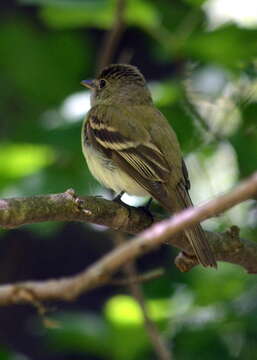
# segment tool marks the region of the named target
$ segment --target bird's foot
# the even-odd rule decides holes
[[[121,198],[125,192],[123,191],[116,196],[114,198],[112,201],[115,202],[120,205],[127,209],[128,213],[128,216],[130,219],[131,215],[131,206],[130,206],[122,201]]]
[[[151,218],[152,222],[154,221],[154,217],[153,214],[152,214],[150,209],[151,205],[153,199],[151,198],[150,198],[145,205],[141,206],[138,207],[138,209],[142,210],[145,214]]]
[[[114,197],[112,201],[116,202],[117,203],[122,205],[126,205],[123,201],[122,203],[121,197],[123,196],[124,192],[123,190],[122,192],[121,192],[117,195]]]

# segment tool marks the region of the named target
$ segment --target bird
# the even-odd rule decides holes
[[[129,64],[111,64],[103,69],[95,80],[82,80],[81,84],[91,90],[90,102],[91,107],[83,122],[81,136],[83,153],[90,171],[95,178],[105,187],[111,189],[117,194],[125,193],[137,196],[149,196],[155,199],[167,211],[171,214],[175,214],[193,205],[189,194],[190,184],[187,170],[176,134],[166,118],[155,106],[144,76],[137,67]],[[217,268],[216,259],[200,224],[196,224],[184,231],[187,238],[199,263],[205,267],[209,266]]]

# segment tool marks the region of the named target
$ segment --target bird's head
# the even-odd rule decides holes
[[[144,104],[152,102],[150,93],[146,85],[145,77],[141,73],[135,66],[124,64],[113,64],[103,69],[99,75],[95,80],[84,80],[80,83],[92,91],[91,98],[91,104],[93,105],[97,103],[114,104]]]

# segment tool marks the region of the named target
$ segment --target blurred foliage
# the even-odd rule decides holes
[[[230,188],[257,169],[257,28],[248,28],[233,22],[214,27],[209,24],[204,0],[127,0],[124,16],[126,29],[112,60],[116,62],[131,54],[131,62],[142,70],[148,80],[155,103],[174,127],[187,161],[192,184],[192,195],[195,202],[205,201]],[[80,147],[80,133],[81,121],[89,106],[88,92],[80,88],[79,80],[94,76],[105,34],[115,21],[116,0],[22,0],[4,3],[1,12],[0,49],[0,92],[1,119],[0,124],[0,189],[1,197],[60,192],[72,187],[80,194],[101,194],[101,188],[91,176],[84,162]],[[257,290],[255,278],[244,273],[242,269],[228,264],[220,264],[218,271],[196,268],[188,274],[181,274],[171,264],[172,249],[167,247],[146,256],[139,263],[140,270],[145,271],[161,265],[166,268],[166,275],[143,285],[147,309],[166,339],[176,359],[241,359],[252,360],[257,358],[257,311],[256,300]],[[156,358],[145,331],[140,309],[124,288],[111,287],[87,294],[72,304],[60,304],[49,317],[56,320],[60,327],[45,329],[38,315],[29,307],[11,307],[0,309],[0,359],[63,360],[98,359],[147,360]],[[40,224],[20,230],[1,232],[0,253],[0,283],[71,275],[80,271],[111,248],[109,235],[97,229],[68,224]],[[211,230],[225,229],[232,224],[240,225],[242,235],[255,241],[257,237],[256,222],[256,204],[250,202],[233,209],[217,219],[212,219],[204,224]]]
[[[246,66],[252,60],[254,60],[257,55],[257,30],[241,29],[234,25],[227,25],[216,30],[208,32],[196,33],[189,38],[188,45],[188,54],[193,56],[200,60],[226,66],[231,70]],[[245,46],[246,42],[248,46]]]

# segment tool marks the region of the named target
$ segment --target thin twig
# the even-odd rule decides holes
[[[103,42],[99,52],[97,70],[97,72],[101,71],[105,66],[109,65],[112,60],[113,60],[114,54],[116,50],[122,35],[125,29],[124,12],[125,12],[126,2],[125,0],[116,0],[117,2],[115,20],[114,24],[111,30],[107,32],[103,40]]]
[[[156,355],[159,360],[171,360],[172,358],[171,354],[156,326],[149,316],[146,306],[144,295],[140,284],[135,282],[130,281],[138,276],[135,263],[133,260],[131,262],[127,263],[123,266],[123,270],[124,274],[128,277],[129,282],[128,287],[132,295],[138,303],[141,309],[143,316],[145,329],[147,333],[155,351]],[[118,233],[114,233],[114,239],[116,246],[120,246],[125,243],[124,234]]]
[[[149,272],[148,272],[141,274],[137,274],[137,276],[135,277],[130,277],[130,279],[124,278],[126,279],[115,279],[110,281],[109,283],[113,285],[124,286],[126,286],[133,283],[139,283],[141,284],[158,278],[164,275],[164,269],[160,269],[162,268],[158,269],[155,269]]]

